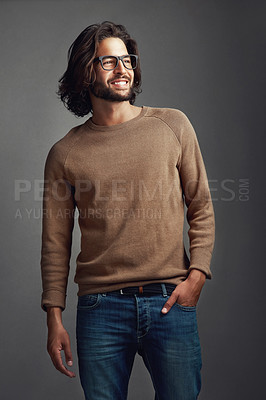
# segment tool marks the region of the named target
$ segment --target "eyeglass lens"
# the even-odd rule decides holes
[[[118,61],[116,57],[112,56],[105,56],[107,57],[103,57],[102,62],[103,68],[106,70],[111,70],[115,69],[118,63]],[[131,55],[123,57],[122,61],[125,68],[130,69],[135,69],[137,65],[137,57],[134,55]]]

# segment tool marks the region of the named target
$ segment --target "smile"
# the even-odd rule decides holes
[[[119,87],[127,86],[128,82],[129,81],[123,80],[117,80],[110,83],[116,86],[121,86]]]

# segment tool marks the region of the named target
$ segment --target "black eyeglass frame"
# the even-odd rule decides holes
[[[117,68],[120,59],[122,62],[124,67],[129,70],[135,70],[138,64],[138,55],[132,54],[127,54],[122,56],[107,55],[101,56],[94,59],[93,62],[100,61],[102,68],[107,71],[111,71]],[[109,57],[116,58],[116,65],[114,68],[110,69],[106,69],[103,65],[103,59]],[[136,59],[136,66],[132,68],[130,68],[127,66],[125,64],[123,60],[125,57],[129,57],[134,56]]]

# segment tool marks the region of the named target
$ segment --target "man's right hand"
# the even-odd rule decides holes
[[[63,350],[65,354],[65,361],[68,366],[72,366],[73,364],[70,342],[69,336],[62,323],[62,310],[58,307],[47,307],[47,321],[48,331],[47,350],[56,369],[71,378],[75,377],[75,374],[64,366],[61,355],[61,351]]]

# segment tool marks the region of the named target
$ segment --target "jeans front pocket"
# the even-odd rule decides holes
[[[180,309],[184,311],[191,311],[189,312],[193,311],[196,311],[196,306],[185,306],[180,304],[176,302],[175,305]]]
[[[78,298],[78,302],[77,309],[80,310],[88,310],[93,309],[99,305],[101,300],[101,294],[97,293],[95,294],[88,294],[81,296]]]

